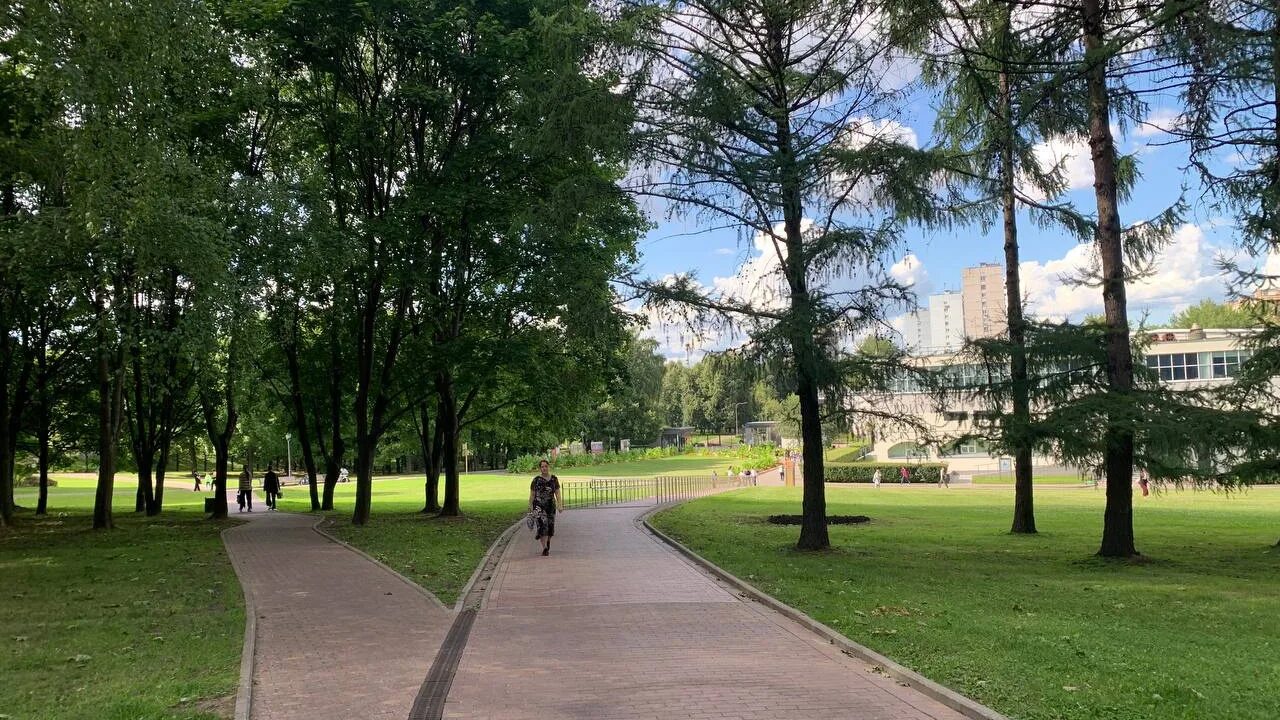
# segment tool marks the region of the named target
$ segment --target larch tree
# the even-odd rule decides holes
[[[818,550],[829,547],[823,482],[822,403],[838,412],[848,368],[839,342],[883,325],[886,306],[906,301],[909,293],[888,277],[882,258],[898,240],[902,217],[936,219],[939,207],[930,178],[936,166],[931,156],[912,147],[898,122],[901,78],[885,3],[814,0],[794,2],[698,0],[672,3],[630,2],[637,10],[655,11],[653,32],[640,57],[646,71],[633,89],[642,104],[641,133],[648,152],[647,175],[636,179],[636,190],[675,209],[703,214],[760,239],[778,270],[774,277],[756,279],[755,296],[712,297],[690,276],[642,284],[654,304],[720,317],[749,328],[757,340],[785,343],[799,401],[806,478],[799,549]]]
[[[1039,224],[1059,225],[1081,239],[1087,239],[1090,225],[1069,206],[1052,201],[1066,189],[1060,165],[1046,164],[1037,151],[1037,145],[1057,136],[1073,134],[1082,111],[1070,92],[1074,83],[1062,81],[1054,64],[1063,42],[1060,30],[1019,13],[1019,5],[1002,0],[978,1],[945,0],[915,7],[901,19],[921,34],[925,78],[939,91],[937,140],[944,145],[952,177],[974,192],[964,203],[964,214],[975,215],[985,226],[999,221],[1003,237],[1007,334],[1001,338],[981,339],[970,347],[983,363],[1008,363],[1008,373],[1000,373],[980,390],[995,412],[994,426],[977,430],[1014,457],[1015,497],[1011,533],[1035,533],[1032,454],[1037,442],[1033,419],[1032,379],[1028,360],[1027,335],[1035,330],[1023,306],[1018,229],[1020,212],[1031,216]]]

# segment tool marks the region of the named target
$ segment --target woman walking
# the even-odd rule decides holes
[[[543,510],[538,516],[537,533],[535,539],[541,540],[543,547],[542,556],[549,555],[551,537],[554,536],[556,512],[562,507],[560,484],[557,477],[551,474],[548,460],[542,460],[539,464],[539,475],[534,477],[530,486],[529,506],[531,514],[537,508]]]

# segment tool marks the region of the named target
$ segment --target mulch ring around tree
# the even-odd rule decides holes
[[[863,515],[838,515],[836,516],[828,516],[826,520],[829,525],[854,524],[870,523],[870,517]],[[772,515],[768,517],[768,523],[779,525],[798,525],[802,524],[802,515]]]

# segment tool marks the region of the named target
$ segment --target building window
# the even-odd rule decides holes
[[[889,459],[915,459],[928,457],[925,449],[917,443],[909,442],[904,442],[893,445],[887,452]]]
[[[1197,353],[1173,353],[1152,355],[1145,358],[1146,365],[1157,372],[1162,381],[1182,381],[1199,379],[1199,358]]]
[[[1210,356],[1210,364],[1213,378],[1227,378],[1237,376],[1241,365],[1252,355],[1251,351],[1233,350],[1203,353]]]
[[[1231,378],[1237,375],[1242,364],[1252,355],[1249,350],[1226,350],[1220,351],[1193,353],[1175,353],[1148,355],[1143,359],[1147,367],[1157,372],[1161,380],[1168,382]]]

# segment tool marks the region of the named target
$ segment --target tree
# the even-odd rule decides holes
[[[927,29],[925,75],[941,92],[942,105],[935,125],[949,155],[949,165],[955,177],[978,193],[965,202],[966,211],[989,225],[998,217],[1002,225],[1005,268],[1007,339],[971,346],[984,362],[1009,363],[1009,372],[1001,388],[987,387],[986,396],[1001,419],[992,441],[1014,455],[1015,499],[1011,533],[1036,533],[1032,478],[1032,403],[1027,354],[1028,323],[1024,312],[1019,269],[1018,211],[1030,212],[1040,224],[1060,224],[1077,236],[1087,237],[1089,225],[1068,206],[1042,199],[1058,197],[1065,188],[1060,167],[1043,167],[1036,153],[1036,144],[1055,136],[1073,134],[1080,123],[1079,105],[1071,92],[1075,84],[1053,74],[1062,38],[1059,31],[1014,14],[1018,6],[998,0],[991,2],[941,2],[929,10],[937,17],[922,24],[919,12],[908,14],[906,20]],[[1008,414],[998,409],[1006,403],[1012,407]]]
[[[1175,313],[1168,323],[1168,327],[1189,328],[1196,326],[1203,328],[1232,328],[1236,329],[1251,328],[1261,324],[1262,319],[1243,303],[1237,305],[1220,303],[1205,298],[1198,303]]]
[[[658,437],[662,422],[659,409],[664,377],[664,359],[657,352],[658,343],[654,340],[641,338],[633,334],[616,352],[611,363],[612,376],[607,383],[607,394],[604,400],[595,406],[582,420],[584,438],[608,438],[614,441],[630,438],[646,444]],[[610,447],[617,447],[616,443],[610,441]]]
[[[699,0],[680,4],[662,18],[647,49],[653,70],[636,91],[641,100],[643,132],[654,177],[639,190],[677,207],[716,216],[759,238],[778,264],[777,276],[760,279],[753,297],[708,297],[688,275],[666,283],[640,283],[658,305],[689,307],[748,325],[754,339],[772,345],[782,339],[789,350],[799,401],[806,475],[823,477],[821,390],[832,408],[840,408],[842,368],[837,360],[838,339],[881,324],[884,303],[904,301],[907,292],[887,278],[879,258],[897,240],[898,217],[935,217],[937,205],[927,178],[935,165],[930,155],[910,147],[893,121],[898,93],[883,84],[891,41],[878,4],[829,0],[794,3]],[[804,486],[803,518],[798,547],[809,551],[828,547],[823,483],[811,481]]]

